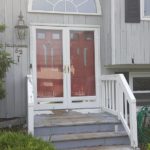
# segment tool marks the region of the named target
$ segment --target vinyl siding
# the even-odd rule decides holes
[[[134,64],[150,64],[150,41],[149,43],[150,35],[150,22],[148,21],[142,21],[139,23],[125,23],[125,0],[115,0],[115,24],[115,28],[114,26],[115,32],[115,64],[119,65],[122,64],[132,64],[132,60],[134,60]],[[109,60],[106,64],[110,64]]]

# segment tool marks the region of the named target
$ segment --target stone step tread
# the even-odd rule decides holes
[[[102,132],[90,133],[86,133],[70,134],[56,135],[52,135],[51,137],[51,141],[55,142],[66,141],[81,140],[95,139],[106,138],[118,137],[122,137],[127,136],[126,132],[122,131],[120,132]]]
[[[116,146],[104,146],[90,147],[83,148],[71,149],[67,149],[70,150],[132,150],[132,148],[130,146],[126,145],[118,145]]]
[[[98,114],[86,114],[82,115],[84,114],[80,114],[76,115],[68,115],[60,117],[61,116],[55,117],[50,116],[52,115],[39,115],[35,116],[35,125],[33,126],[38,127],[44,127],[61,126],[79,125],[88,124],[94,124],[111,123],[120,123],[120,122],[116,117],[112,116],[105,114],[107,115],[102,114],[104,115]]]

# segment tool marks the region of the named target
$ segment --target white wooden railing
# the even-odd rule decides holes
[[[137,132],[137,128],[136,109],[136,100],[125,78],[123,74],[119,74],[115,75],[106,75],[102,76],[101,80],[101,84],[102,88],[101,87],[102,93],[101,91],[102,97],[101,105],[103,110],[118,116],[118,117],[121,121],[130,139],[131,145],[134,148],[138,147]]]
[[[34,102],[33,87],[33,82],[32,75],[27,75],[27,98],[28,104],[27,102],[28,108],[27,115],[28,119],[27,117],[28,125],[28,133],[34,135]]]

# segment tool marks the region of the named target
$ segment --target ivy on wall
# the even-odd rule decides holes
[[[14,64],[14,60],[11,58],[10,54],[6,52],[3,48],[3,46],[1,42],[0,45],[0,99],[2,99],[6,96],[5,85],[4,87],[5,79],[4,81],[6,73],[11,65],[12,64]],[[4,24],[0,24],[0,32],[4,32],[6,27]]]
[[[0,24],[0,32],[3,32],[4,31],[6,27],[5,24]]]

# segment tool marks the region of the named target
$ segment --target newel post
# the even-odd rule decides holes
[[[27,87],[28,101],[28,106],[27,110],[28,109],[27,113],[28,113],[27,115],[28,119],[27,117],[28,125],[28,133],[34,135],[34,102],[33,87],[32,77],[33,76],[29,75],[27,77]]]
[[[137,122],[136,107],[136,102],[132,102],[130,108],[131,117],[130,118],[130,125],[131,135],[133,135],[129,137],[131,137],[131,145],[133,148],[137,148],[138,146],[137,131]]]

